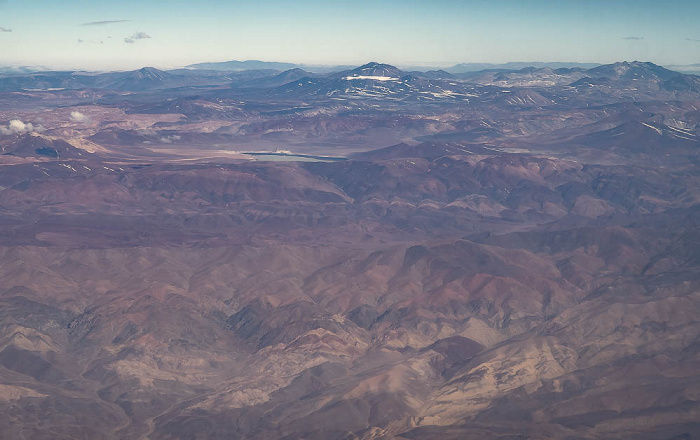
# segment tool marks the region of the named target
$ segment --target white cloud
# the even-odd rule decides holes
[[[146,39],[150,39],[151,37],[144,32],[137,32],[128,37],[124,38],[124,42],[128,44],[134,44],[137,40]]]
[[[0,126],[0,134],[5,135],[10,135],[27,133],[37,131],[42,131],[44,127],[39,126],[35,126],[30,123],[25,123],[20,120],[16,119],[17,120],[11,120],[7,126]]]
[[[70,117],[71,121],[76,122],[85,122],[89,121],[89,117],[86,115],[78,111],[72,111],[70,115]]]

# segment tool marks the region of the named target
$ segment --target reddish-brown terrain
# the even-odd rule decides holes
[[[0,438],[17,439],[690,439],[700,438],[700,79],[643,63],[620,63],[610,68],[517,71],[438,79],[375,64],[338,74],[303,76],[303,71],[237,74],[145,71],[87,78],[50,73],[28,77],[0,77],[0,357]],[[346,78],[372,74],[398,77],[396,82]]]

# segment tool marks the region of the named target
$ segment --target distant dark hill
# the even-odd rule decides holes
[[[294,69],[298,65],[289,63],[269,62],[254,60],[241,61],[233,60],[231,61],[222,62],[200,63],[194,64],[186,66],[189,68],[204,70],[240,71],[241,70],[251,70],[268,69],[283,70]]]
[[[274,76],[256,79],[247,84],[248,87],[265,88],[279,87],[289,83],[309,77],[309,78],[316,77],[316,75],[299,68],[294,68],[285,71]]]
[[[53,71],[26,73],[19,72],[10,74],[0,74],[0,91],[49,91],[94,89],[124,91],[138,91],[155,90],[174,87],[215,86],[229,83],[233,77],[244,79],[249,76],[252,78],[276,74],[277,70],[260,72],[251,71],[231,72],[204,71],[181,69],[167,72],[151,67],[145,67],[138,70],[126,72],[112,72],[100,73],[69,71]]]
[[[642,153],[652,155],[660,155],[682,151],[686,152],[700,149],[700,140],[694,132],[676,128],[657,123],[638,121],[630,121],[611,129],[585,135],[575,139],[574,143],[597,149],[612,151],[619,153]]]
[[[579,63],[553,62],[549,63],[543,62],[508,62],[510,63],[499,64],[477,63],[461,63],[446,69],[451,73],[464,73],[481,71],[486,70],[518,70],[529,67],[533,67],[537,68],[548,67],[555,69],[568,68],[590,68],[600,65],[593,63]]]
[[[392,146],[371,151],[354,154],[349,157],[355,160],[366,160],[370,161],[395,159],[400,158],[421,158],[429,160],[433,160],[445,156],[449,156],[470,154],[474,154],[472,146],[465,146],[455,143],[433,142],[424,142],[416,145],[410,145],[403,143]],[[478,146],[473,146],[481,153],[483,149]]]
[[[63,140],[50,138],[33,133],[18,136],[15,140],[8,144],[0,147],[3,154],[12,155],[20,157],[42,157],[54,159],[74,159],[90,157],[92,154],[82,149],[78,148]]]
[[[90,88],[99,86],[101,77],[99,74],[81,73],[70,71],[48,71],[46,72],[36,72],[28,74],[21,74],[21,73],[0,77],[0,91],[42,90],[53,89],[73,89],[71,90]]]
[[[588,75],[595,78],[606,77],[614,79],[646,79],[657,78],[663,80],[667,80],[679,75],[679,73],[664,68],[653,63],[636,61],[630,62],[625,62],[627,61],[604,65],[587,70]]]
[[[454,78],[454,75],[444,70],[440,69],[441,70],[433,70],[420,73],[420,76],[431,79],[443,79]]]
[[[167,72],[151,67],[144,67],[144,68],[124,74],[113,82],[104,88],[121,91],[142,91],[161,88],[166,88],[175,76]]]
[[[647,85],[657,85],[659,89],[669,91],[692,91],[696,92],[700,90],[700,77],[693,75],[688,75],[667,69],[649,62],[643,62],[635,61],[633,62],[622,62],[600,66],[587,71],[586,75],[597,80],[606,79],[625,85],[632,85],[636,87]]]

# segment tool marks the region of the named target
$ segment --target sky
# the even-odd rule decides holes
[[[374,61],[406,66],[449,66],[459,63],[548,62],[554,61],[608,63],[626,60],[650,61],[662,65],[684,65],[700,63],[700,0],[434,0],[430,1],[408,0],[260,0],[256,1],[218,0],[187,1],[183,0],[0,0],[0,66],[44,66],[56,69],[123,70],[149,66],[174,69],[191,63],[249,59],[310,64],[357,65]]]

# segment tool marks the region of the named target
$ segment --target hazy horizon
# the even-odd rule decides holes
[[[660,3],[648,1],[563,1],[552,4],[543,0],[519,2],[513,0],[479,1],[440,0],[429,4],[413,0],[400,2],[359,0],[334,2],[269,0],[257,3],[210,1],[193,3],[179,0],[168,2],[158,0],[111,2],[92,2],[81,0],[20,2],[15,0],[0,0],[0,45],[3,49],[0,64],[5,65],[95,70],[128,69],[146,66],[173,68],[194,63],[249,59],[317,65],[360,65],[372,60],[398,65],[449,66],[462,63],[548,62],[607,63],[625,60],[641,60],[663,65],[688,65],[700,62],[700,32],[692,19],[700,15],[700,3],[683,0]]]

